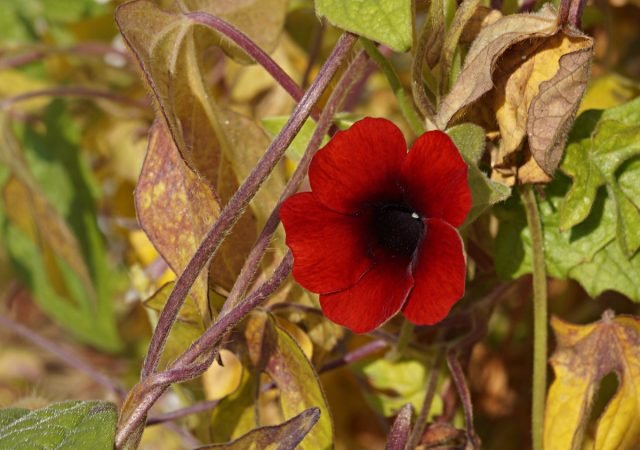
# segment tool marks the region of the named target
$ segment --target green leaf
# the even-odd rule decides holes
[[[279,425],[258,428],[231,442],[223,444],[216,444],[200,447],[196,450],[218,449],[221,450],[265,450],[292,449],[296,448],[320,418],[320,410],[317,408],[310,408],[291,419]]]
[[[36,448],[68,450],[86,449],[99,450],[111,450],[114,444],[117,416],[117,410],[114,404],[102,401],[69,401],[51,405],[45,408],[33,411],[22,409],[10,409],[0,410],[0,448],[15,450],[31,450]]]
[[[396,416],[405,404],[410,403],[416,411],[420,412],[425,394],[426,378],[429,371],[423,362],[415,360],[403,360],[393,362],[383,358],[365,360],[352,366],[354,372],[365,380],[364,396],[368,403],[379,413],[386,417]],[[442,402],[440,397],[436,396],[433,401],[430,415],[442,410]]]
[[[633,256],[640,247],[640,200],[628,187],[630,181],[636,179],[638,166],[633,165],[625,166],[623,171],[628,188],[623,189],[619,183],[620,171],[625,163],[640,155],[640,98],[623,105],[603,111],[588,111],[582,114],[576,122],[561,169],[573,179],[573,184],[560,206],[560,228],[566,230],[584,221],[591,213],[599,187],[605,186],[609,197],[614,202],[618,242],[624,254],[628,257]]]
[[[117,331],[113,302],[113,293],[119,282],[121,274],[109,266],[106,245],[98,227],[94,179],[81,155],[79,130],[69,115],[62,101],[54,101],[45,111],[43,118],[44,127],[26,126],[17,128],[17,137],[5,122],[1,125],[3,142],[0,148],[0,160],[11,169],[12,175],[2,188],[7,218],[3,231],[11,259],[25,283],[33,293],[35,299],[45,312],[83,341],[108,351],[117,351],[122,345]]]
[[[317,450],[330,449],[333,445],[333,428],[329,408],[317,375],[312,365],[296,342],[288,333],[278,326],[273,318],[265,312],[255,312],[250,316],[245,333],[250,356],[254,365],[259,367],[269,375],[279,390],[281,408],[285,419],[293,418],[302,411],[311,407],[318,407],[321,412],[320,419],[298,447],[302,449]]]
[[[465,224],[469,224],[491,206],[508,198],[511,194],[511,190],[506,184],[491,180],[479,169],[478,165],[485,151],[485,132],[481,127],[469,123],[465,123],[453,127],[447,130],[447,132],[459,150],[463,158],[469,167],[468,177],[468,181],[472,194],[472,207]]]
[[[561,231],[559,208],[563,198],[567,193],[569,182],[567,178],[557,173],[553,182],[548,185],[544,193],[544,200],[538,200],[544,236],[546,270],[550,276],[562,279],[576,279],[593,298],[606,290],[615,290],[635,301],[640,301],[640,256],[627,258],[616,241],[616,204],[603,189],[598,192],[593,202],[592,210],[587,219],[569,230]],[[522,207],[515,198],[496,211],[500,220],[500,227],[495,243],[495,254],[496,268],[500,276],[507,278],[515,278],[531,271],[531,239]]]
[[[410,49],[412,44],[412,11],[411,0],[353,0],[349,1],[339,0],[316,0],[315,5],[317,14],[326,18],[329,22],[338,27],[386,45],[395,51],[404,52]]]

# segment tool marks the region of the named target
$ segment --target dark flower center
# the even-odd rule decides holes
[[[373,224],[378,244],[392,253],[398,256],[411,256],[414,252],[424,232],[424,225],[420,216],[410,208],[402,204],[382,204],[375,207],[374,211]]]

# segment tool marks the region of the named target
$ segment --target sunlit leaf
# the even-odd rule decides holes
[[[331,23],[338,27],[363,36],[386,45],[394,50],[401,52],[407,51],[412,46],[412,16],[410,0],[378,0],[374,1],[362,0],[343,1],[339,0],[316,0],[315,5],[317,14],[324,17]]]
[[[548,450],[582,449],[585,429],[600,381],[608,374],[615,373],[619,381],[618,390],[598,420],[593,448],[597,450],[636,450],[640,437],[640,403],[636,388],[640,380],[640,361],[637,350],[640,339],[640,320],[632,316],[614,316],[613,311],[606,311],[601,321],[586,325],[574,325],[553,317],[551,323],[556,335],[557,347],[551,358],[555,379],[548,392],[545,417],[544,448]]]
[[[117,415],[116,405],[101,401],[70,401],[51,405],[46,408],[33,411],[22,409],[8,409],[0,410],[0,448],[16,450],[31,450],[35,448],[69,450],[83,449],[112,450],[114,443]]]
[[[635,301],[640,301],[640,259],[637,255],[629,259],[621,250],[620,246],[616,241],[615,203],[603,191],[597,195],[591,212],[585,221],[569,230],[561,232],[560,227],[559,207],[569,188],[569,182],[566,177],[556,173],[555,179],[545,190],[545,199],[538,202],[544,235],[545,259],[548,274],[553,277],[564,279],[569,278],[577,280],[593,298],[606,290],[614,290],[622,293]],[[514,278],[531,271],[531,239],[522,207],[513,199],[499,211],[500,227],[495,243],[495,259],[497,272],[504,278]]]
[[[576,123],[573,142],[567,147],[567,154],[561,169],[573,179],[573,183],[560,207],[560,225],[562,229],[568,229],[585,220],[591,213],[600,186],[606,186],[608,196],[614,201],[617,221],[617,239],[625,255],[631,258],[640,246],[640,202],[633,192],[621,186],[618,179],[624,176],[625,186],[633,186],[633,180],[638,177],[637,166],[632,165],[622,166],[640,155],[640,98],[623,105],[603,111],[589,111],[584,113]]]
[[[290,419],[302,411],[311,407],[316,407],[320,409],[321,414],[318,422],[300,445],[301,449],[327,449],[333,446],[333,428],[328,405],[315,370],[298,345],[289,334],[276,325],[272,317],[263,312],[255,312],[249,319],[246,330],[246,338],[252,362],[270,376],[280,393],[280,403],[285,419]]]
[[[289,420],[279,425],[258,428],[253,430],[247,434],[231,442],[224,444],[216,444],[199,447],[198,450],[214,449],[227,450],[265,450],[292,449],[296,448],[313,427],[320,418],[320,408],[310,408]]]

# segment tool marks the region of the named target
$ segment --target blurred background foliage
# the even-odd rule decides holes
[[[135,382],[158,313],[175,276],[137,224],[133,193],[144,159],[154,111],[138,70],[112,19],[118,0],[4,0],[0,2],[0,250],[1,312],[83,359],[127,388]],[[494,307],[487,338],[472,348],[468,371],[479,434],[486,449],[512,449],[514,442],[528,442],[532,332],[529,280],[513,283],[505,299]],[[373,357],[319,375],[333,416],[337,449],[383,449],[390,418],[407,400],[419,407],[430,365],[430,349],[425,357],[395,363]],[[181,449],[192,445],[194,436],[202,442],[227,440],[252,427],[243,426],[257,376],[265,383],[278,382],[276,374],[256,374],[234,339],[223,352],[224,367],[216,364],[200,379],[174,387],[157,405],[156,414],[190,405],[199,400],[220,400],[219,408],[182,419],[171,426],[151,426],[146,432],[141,448]],[[640,94],[640,5],[637,1],[599,0],[588,5],[582,24],[596,40],[593,76],[580,109],[615,107]],[[117,399],[117,395],[54,356],[26,342],[8,330],[0,328],[0,406],[40,407],[64,399]],[[260,66],[236,63],[213,46],[207,55],[208,82],[218,104],[245,116],[274,136],[295,103]],[[313,308],[315,300],[289,282],[272,301],[294,303],[272,309],[279,329],[286,330],[317,369],[345,352],[371,341],[371,336],[345,336],[340,328],[324,321]],[[286,20],[271,55],[292,78],[306,87],[335,43],[340,31],[318,21],[311,1],[293,0],[286,3]],[[613,307],[619,313],[638,313],[638,307],[619,294],[606,292],[592,301],[575,281],[551,281],[550,310],[564,319],[580,323],[598,318],[606,308]],[[356,88],[345,104],[346,119],[366,115],[390,118],[411,135],[384,76],[372,65],[365,83]],[[202,332],[202,323],[184,308],[168,345],[166,358],[170,359]],[[463,427],[451,381],[442,377],[431,412]],[[276,402],[277,392],[271,389],[261,393],[259,407],[262,425],[279,423],[282,418]],[[486,259],[491,275],[492,236],[474,236],[478,247],[469,251],[476,264]],[[255,237],[259,220],[253,218],[236,238],[234,250],[243,256]],[[230,284],[220,276],[209,284],[211,304],[218,309]],[[410,82],[410,60],[407,54],[393,54],[392,61],[406,87]],[[294,144],[278,176],[288,177],[301,152]],[[283,360],[300,361],[295,345]],[[602,385],[612,394],[616,381],[607,378]],[[516,11],[516,2],[504,2],[503,12]],[[492,215],[478,220],[491,230]],[[399,321],[392,321],[385,332],[398,330]],[[471,289],[486,290],[481,278]],[[284,246],[281,238],[274,243],[274,253]],[[606,394],[597,400],[601,409],[607,399]],[[427,330],[423,339],[426,344],[432,338]],[[238,266],[227,275],[237,275]]]

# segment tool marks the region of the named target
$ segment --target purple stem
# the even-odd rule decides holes
[[[275,167],[309,115],[312,108],[324,91],[356,41],[358,36],[349,33],[344,33],[313,83],[294,110],[286,124],[270,145],[252,172],[234,194],[221,212],[219,217],[207,234],[192,258],[176,282],[161,314],[150,344],[141,374],[142,381],[156,369],[164,345],[179,310],[191,287],[204,267],[208,264],[225,237],[236,222],[248,203],[253,198],[264,181]]]
[[[412,450],[416,448],[422,437],[427,422],[428,416],[435,393],[440,372],[440,368],[444,359],[446,349],[445,345],[441,345],[438,349],[430,374],[422,407],[408,441],[406,448]]]
[[[452,349],[447,352],[447,362],[464,410],[467,443],[473,446],[470,448],[476,449],[480,448],[480,444],[476,434],[475,433],[473,423],[473,411],[470,392],[462,369],[459,362],[457,351],[456,349]]]
[[[115,382],[73,354],[65,350],[59,345],[54,343],[43,337],[26,327],[0,314],[0,324],[4,328],[9,329],[24,339],[30,342],[40,348],[51,353],[68,365],[88,375],[92,380],[113,392],[123,399],[126,395],[126,391]]]
[[[254,276],[270,242],[280,222],[279,207],[284,200],[296,192],[307,173],[311,160],[321,145],[322,141],[332,124],[333,117],[339,109],[349,90],[361,75],[368,61],[367,52],[361,51],[345,72],[335,88],[322,113],[304,154],[279,199],[278,204],[267,220],[255,244],[243,266],[219,315],[224,315],[246,291]]]
[[[202,363],[193,364],[204,351],[211,351],[227,332],[234,327],[251,311],[276,290],[287,277],[292,267],[293,256],[288,252],[271,278],[255,290],[225,316],[220,318],[174,362],[168,371],[152,375],[146,380],[135,386],[129,395],[130,399],[134,397],[136,406],[134,410],[121,420],[116,435],[116,448],[120,449],[127,443],[129,439],[145,422],[148,412],[158,399],[168,388],[171,383],[182,381],[198,376],[207,369],[210,364],[212,357]]]
[[[76,86],[71,87],[58,87],[39,90],[27,92],[10,97],[0,102],[0,109],[5,109],[16,103],[38,97],[49,96],[61,97],[63,96],[74,97],[103,98],[111,101],[125,104],[146,110],[150,110],[150,104],[146,101],[133,99],[112,93],[114,92]]]
[[[185,15],[195,22],[213,29],[222,34],[236,44],[255,60],[259,64],[276,80],[295,101],[301,102],[304,94],[303,90],[296,83],[272,58],[252,41],[249,37],[229,23],[213,15],[203,12],[192,12]],[[312,111],[311,116],[318,121],[318,114]]]

